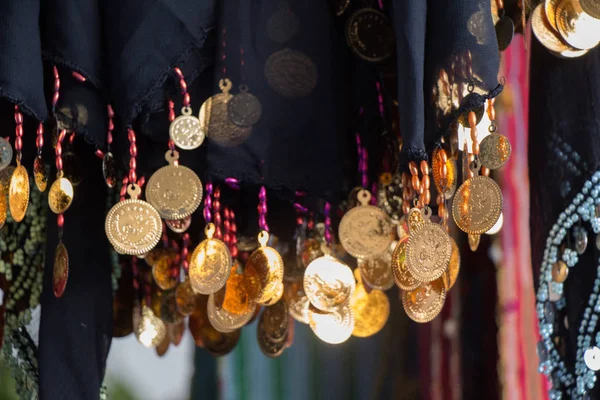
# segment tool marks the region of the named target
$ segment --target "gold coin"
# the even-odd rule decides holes
[[[106,218],[105,229],[108,239],[118,253],[130,255],[141,255],[147,253],[154,248],[161,238],[162,226],[160,216],[156,210],[147,202],[137,199],[129,199],[117,203],[110,210]]]
[[[355,318],[349,305],[344,306],[327,313],[323,312],[316,312],[312,310],[309,311],[309,326],[318,338],[327,343],[332,344],[338,344],[347,340],[352,334],[355,324]]]
[[[476,117],[476,125],[478,125],[481,121],[485,113],[485,106],[483,105],[471,110],[475,113]],[[469,112],[463,112],[458,118],[458,122],[463,126],[468,128],[470,125],[468,120],[468,116]]]
[[[302,245],[301,261],[304,268],[305,268],[314,260],[324,255],[323,250],[322,252],[321,244],[318,240],[313,238],[309,238],[304,241]]]
[[[176,287],[178,282],[178,278],[176,274],[173,273],[173,269],[172,260],[168,257],[163,257],[155,263],[152,267],[152,275],[155,282],[160,289],[165,290],[170,290]]]
[[[384,211],[377,207],[368,205],[371,196],[368,191],[363,190],[358,194],[359,200],[363,205],[350,209],[344,216],[339,225],[339,235],[340,243],[348,253],[356,258],[372,258],[385,252],[389,247],[392,241],[392,225],[389,217]]]
[[[287,305],[282,299],[272,305],[265,308],[260,317],[259,323],[262,321],[265,332],[265,334],[270,341],[277,342],[284,342],[287,338],[289,326],[289,318]]]
[[[54,263],[53,268],[53,290],[55,297],[59,298],[63,295],[66,288],[69,272],[69,259],[68,252],[66,248],[62,242],[59,243],[55,251]]]
[[[367,285],[374,289],[384,291],[390,289],[394,284],[394,279],[391,267],[391,254],[387,251],[373,258],[359,260],[358,264],[362,277]]]
[[[224,333],[228,333],[240,328],[248,323],[254,314],[254,309],[251,309],[248,313],[239,315],[234,315],[221,308],[220,310],[215,307],[214,294],[209,295],[207,307],[207,314],[210,324],[218,331]]]
[[[390,306],[388,298],[385,293],[379,290],[373,290],[368,294],[363,285],[359,284],[350,301],[350,307],[354,316],[355,324],[352,335],[358,337],[369,337],[379,332],[385,325],[388,319],[390,311]]]
[[[7,215],[8,209],[8,194],[10,185],[10,181],[15,168],[12,165],[0,170],[0,227],[4,226],[6,222]]]
[[[453,201],[453,217],[456,224],[462,231],[471,234],[482,234],[490,230],[498,220],[501,214],[503,201],[501,191],[497,183],[491,178],[484,176],[476,176],[464,182],[458,190]]]
[[[426,283],[411,291],[403,291],[401,295],[403,307],[408,316],[414,321],[420,323],[425,323],[431,321],[439,314],[443,307],[445,301],[446,293],[442,279],[441,278],[432,282]]]
[[[202,294],[210,294],[216,292],[224,286],[229,276],[232,263],[232,257],[226,244],[219,239],[213,238],[211,233],[211,236],[204,240],[197,246],[192,254],[189,269],[189,274],[191,283],[195,291]]]
[[[305,324],[309,324],[309,317],[308,315],[310,302],[303,288],[303,281],[299,280],[293,282],[289,282],[285,284],[283,297],[287,304],[290,315],[297,321]]]
[[[479,159],[482,165],[492,170],[500,168],[505,165],[510,157],[512,151],[510,142],[506,136],[496,133],[491,133],[482,140],[480,144],[480,148]]]
[[[146,190],[146,199],[158,212],[161,217],[166,220],[180,220],[185,218],[194,213],[201,203],[203,190],[202,183],[196,174],[190,169],[184,166],[169,165],[159,169],[149,179]]]
[[[425,221],[422,214],[421,210],[417,208],[412,208],[409,212],[407,222],[409,228],[409,232],[415,231],[421,228],[425,225]]]
[[[165,335],[162,341],[156,346],[155,350],[158,356],[161,357],[165,355],[168,350],[170,343],[170,339],[168,335]]]
[[[69,208],[72,203],[74,192],[73,187],[71,183],[67,178],[61,177],[54,181],[50,189],[48,196],[48,201],[50,209],[56,214],[61,214],[65,212]]]
[[[262,245],[251,254],[246,263],[244,271],[244,275],[248,275],[258,278],[257,293],[250,293],[252,299],[258,303],[263,303],[269,301],[277,292],[279,288],[279,284],[283,282],[283,278],[284,266],[283,261],[279,253],[273,248],[266,245],[268,241],[269,235],[264,231],[259,234],[259,242]]]
[[[440,225],[428,221],[424,226],[410,234],[406,247],[406,255],[405,266],[414,278],[422,282],[430,282],[440,277],[446,270],[451,257],[452,249],[451,241],[449,236]]]
[[[205,133],[201,128],[200,120],[196,117],[191,115],[192,112],[190,107],[183,107],[181,112],[183,113],[172,121],[170,125],[169,130],[170,137],[177,147],[186,150],[192,150],[197,148],[202,144],[205,139]]]
[[[271,358],[275,358],[281,355],[286,347],[287,340],[274,341],[270,339],[265,330],[265,325],[263,317],[264,315],[264,311],[261,316],[257,325],[257,341],[260,349],[264,355]],[[287,339],[287,331],[286,336],[284,339]]]
[[[225,289],[224,298],[222,304],[222,308],[233,315],[242,315],[254,310],[255,306],[251,300],[249,293],[256,292],[256,288],[250,286],[259,284],[256,279],[245,279],[251,275],[246,276],[242,273],[238,273],[238,262],[236,261],[232,267],[224,289]]]
[[[392,270],[395,282],[398,287],[403,290],[412,290],[421,285],[421,282],[415,279],[411,274],[405,263],[406,257],[406,247],[407,239],[398,243],[392,254]]]
[[[562,0],[545,0],[543,6],[544,10],[544,14],[551,28],[556,32],[558,32],[558,29],[556,21],[556,11],[559,4]]]
[[[580,0],[581,7],[583,11],[592,17],[596,19],[600,19],[600,1],[596,0]]]
[[[43,163],[42,158],[39,156],[35,158],[33,168],[35,184],[40,192],[44,192],[46,190],[48,177],[47,176],[47,170]]]
[[[448,199],[452,197],[456,189],[456,173],[457,175],[456,166],[456,160],[452,158],[447,158],[446,163],[446,179],[442,180],[441,169],[442,171],[442,164],[438,154],[441,149],[437,148],[433,151],[432,160],[432,171],[434,184],[439,192],[444,194],[445,198]]]
[[[136,337],[141,344],[148,348],[155,347],[160,343],[161,343],[166,335],[166,326],[153,312],[145,303],[142,307],[142,314],[134,328]]]
[[[216,331],[209,323],[201,328],[200,333],[205,349],[212,355],[216,357],[224,356],[232,351],[238,343],[240,336],[240,330],[236,330],[232,332],[224,333]]]
[[[468,234],[468,240],[470,249],[474,252],[477,251],[478,247],[480,243],[481,235],[475,234]]]
[[[452,245],[452,251],[450,260],[447,271],[443,276],[446,290],[450,290],[454,285],[458,276],[460,268],[460,253],[457,245],[454,239],[450,237]]]
[[[569,269],[567,265],[564,261],[561,260],[554,264],[552,268],[552,278],[554,282],[561,283],[565,282],[567,278],[569,273]]]
[[[252,127],[246,127],[238,126],[230,120],[228,110],[228,104],[233,96],[228,92],[231,90],[232,84],[229,79],[223,79],[218,83],[222,92],[207,99],[201,106],[199,117],[201,130],[205,132],[210,139],[222,146],[236,146],[244,142],[250,135],[252,131]]]
[[[278,302],[282,297],[283,296],[284,286],[282,281],[277,287],[273,296],[266,301],[261,303],[262,305],[267,306],[271,306]]]
[[[581,7],[579,0],[563,0],[558,6],[556,12],[556,22],[558,30],[564,41],[574,48],[583,50],[590,49],[596,46],[600,40],[600,21],[586,14]]]
[[[177,308],[180,314],[184,316],[190,316],[194,310],[196,302],[195,298],[196,294],[194,291],[189,279],[187,279],[178,285],[175,292]]]
[[[28,173],[22,165],[18,165],[15,169],[11,177],[9,189],[9,207],[12,218],[17,222],[21,222],[24,218],[28,207],[30,190]]]
[[[534,10],[531,17],[532,30],[535,36],[540,42],[545,47],[549,50],[556,52],[562,52],[572,47],[563,40],[562,36],[558,32],[558,30],[553,28],[548,16],[543,12],[544,4],[539,4]],[[555,17],[552,21],[556,22]]]
[[[312,305],[321,310],[326,311],[331,311],[347,304],[355,288],[356,283],[351,269],[346,265],[328,254],[315,260],[306,268],[303,283],[305,292]]]

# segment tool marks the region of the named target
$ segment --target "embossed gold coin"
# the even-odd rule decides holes
[[[48,177],[47,174],[47,170],[40,156],[35,158],[33,167],[34,177],[35,182],[36,186],[40,192],[44,192],[46,190]]]
[[[66,288],[69,272],[69,259],[68,252],[66,248],[62,242],[59,243],[55,251],[54,263],[53,268],[53,290],[55,297],[59,298],[63,295]]]
[[[596,19],[600,19],[600,1],[596,0],[580,0],[580,4],[583,11],[592,17]]]
[[[403,291],[401,295],[403,307],[408,316],[414,321],[420,323],[425,323],[434,319],[442,311],[446,296],[446,291],[441,278],[432,282],[426,283],[411,291]]]
[[[421,282],[417,280],[412,276],[405,263],[406,257],[406,247],[407,239],[398,243],[392,254],[392,263],[391,265],[395,283],[401,290],[412,290],[421,285]]]
[[[177,308],[180,314],[184,316],[190,316],[194,310],[196,302],[195,298],[196,294],[188,278],[186,280],[178,285],[175,292]]]
[[[340,223],[339,228],[339,235],[340,243],[349,254],[357,258],[363,258],[367,259],[380,255],[388,249],[392,241],[391,230],[392,232],[392,225],[389,217],[384,211],[377,207],[368,205],[371,197],[370,193],[365,190],[359,191],[358,198],[362,205],[351,209],[345,214]]]
[[[266,231],[262,231],[258,236],[260,247],[253,252],[248,259],[244,270],[244,274],[250,276],[258,278],[259,285],[256,293],[250,293],[251,297],[255,302],[260,303],[268,302],[278,291],[280,285],[283,281],[284,264],[280,254],[273,248],[266,245],[269,239],[269,235]]]
[[[228,333],[240,328],[248,323],[254,314],[254,309],[250,310],[248,313],[239,315],[234,315],[221,308],[220,310],[215,307],[214,294],[210,294],[207,306],[207,314],[210,324],[218,331],[224,333]]]
[[[196,174],[190,169],[184,166],[176,165],[175,161],[179,158],[178,152],[167,151],[165,157],[170,165],[161,168],[152,175],[148,182],[146,190],[146,199],[158,212],[160,216],[166,220],[181,220],[195,212],[202,200],[202,183]]]
[[[384,291],[390,289],[394,284],[394,279],[391,267],[391,254],[387,251],[380,255],[369,259],[361,259],[357,262],[363,279],[367,285],[374,289]]]
[[[309,326],[318,338],[329,344],[338,344],[347,340],[352,334],[355,324],[354,316],[349,305],[336,309],[329,313],[309,311]]]
[[[270,339],[265,330],[264,312],[259,319],[259,323],[257,325],[257,341],[260,349],[266,357],[275,358],[281,355],[286,347],[287,340],[275,341]],[[285,338],[287,339],[287,332]]]
[[[415,231],[421,228],[425,225],[425,221],[422,214],[421,210],[417,208],[412,208],[409,212],[407,222],[409,228],[409,232]]]
[[[444,273],[447,268],[451,257],[452,247],[450,237],[440,225],[428,221],[424,226],[415,231],[411,231],[406,247],[406,255],[405,266],[414,278],[422,282],[429,282],[438,278]]]
[[[290,315],[297,321],[304,324],[309,324],[309,307],[310,303],[308,297],[304,291],[303,286],[303,280],[297,280],[299,281],[287,282],[285,284],[283,298],[287,304]]]
[[[148,348],[155,347],[163,340],[166,335],[166,326],[153,312],[145,303],[142,307],[142,313],[141,318],[138,319],[138,323],[134,327],[136,337],[141,344]]]
[[[489,177],[483,176],[476,176],[464,182],[458,190],[454,197],[452,210],[454,220],[457,226],[463,231],[470,234],[482,234],[490,230],[498,220],[501,214],[503,201],[501,191],[497,183]]]
[[[195,249],[191,257],[189,269],[189,275],[192,286],[196,292],[203,294],[210,294],[216,292],[224,286],[229,276],[232,263],[232,257],[226,244],[222,241],[213,237],[215,231],[215,227],[212,223],[206,226],[205,231],[207,238],[200,243]]]
[[[356,283],[351,269],[343,263],[330,255],[325,255],[313,261],[305,270],[303,283],[305,292],[312,305],[321,310],[326,311],[331,311],[347,304],[355,288]]]
[[[482,140],[480,144],[480,148],[479,159],[482,165],[492,170],[500,168],[505,165],[508,161],[512,152],[511,145],[507,137],[498,133],[491,133]]]
[[[181,111],[182,114],[173,120],[170,125],[169,130],[170,137],[177,147],[186,150],[192,150],[197,148],[202,144],[205,139],[205,133],[201,128],[200,120],[196,117],[192,115],[192,111],[190,107],[183,107]]]
[[[53,183],[50,188],[48,195],[48,203],[51,210],[56,214],[61,214],[68,210],[68,209],[72,203],[74,192],[73,186],[68,179],[63,177],[58,177]]]
[[[222,146],[236,146],[244,142],[250,135],[252,131],[252,127],[238,126],[229,119],[228,103],[233,97],[229,92],[232,87],[232,82],[228,79],[223,79],[219,82],[219,86],[222,92],[211,97],[206,100],[201,107],[199,117],[201,128],[206,134],[208,138]]]
[[[350,307],[354,316],[355,324],[352,335],[358,337],[369,337],[379,332],[385,325],[388,319],[390,312],[390,308],[389,299],[383,291],[377,290],[373,290],[368,294],[363,285],[359,284],[350,301]]]
[[[261,303],[263,305],[268,307],[273,305],[278,302],[282,298],[284,289],[283,281],[277,285],[277,286],[275,290],[275,294],[273,295],[267,300]]]
[[[24,218],[28,207],[30,190],[29,179],[26,169],[21,165],[17,165],[11,177],[9,189],[9,207],[12,218],[17,222],[21,222]]]
[[[137,199],[141,190],[138,185],[129,185],[128,192],[132,198],[119,202],[112,207],[107,215],[105,223],[105,229],[108,239],[118,253],[130,255],[140,255],[145,254],[152,250],[160,240],[162,231],[162,225],[160,217],[157,211],[147,202]]]
[[[600,21],[592,17],[583,11],[579,0],[564,0],[557,6],[556,15],[556,24],[559,32],[565,42],[577,49],[586,50],[596,46],[600,40]]]

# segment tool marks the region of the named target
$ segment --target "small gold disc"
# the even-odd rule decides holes
[[[282,282],[278,284],[274,295],[272,296],[267,300],[261,303],[262,305],[267,306],[271,306],[275,304],[281,299],[283,295],[284,287],[283,282]]]
[[[205,139],[205,133],[201,128],[200,120],[196,117],[192,115],[191,107],[183,107],[182,114],[173,120],[170,125],[169,130],[170,137],[177,147],[186,150],[192,150],[197,148],[202,144]]]
[[[553,265],[552,270],[552,278],[554,282],[561,283],[565,282],[567,278],[569,273],[569,269],[567,265],[564,261],[561,260],[559,261]]]
[[[246,314],[255,308],[254,303],[251,301],[249,293],[256,292],[257,289],[252,287],[253,285],[257,285],[258,283],[256,279],[245,279],[248,277],[241,273],[238,272],[239,264],[236,260],[233,264],[225,286],[224,298],[221,307],[233,315],[239,315]]]
[[[420,286],[421,282],[417,280],[412,276],[405,263],[406,257],[406,247],[407,239],[398,243],[392,254],[392,270],[395,282],[398,287],[403,290],[412,290]]]
[[[391,267],[391,255],[388,250],[380,255],[373,258],[359,260],[358,265],[363,279],[367,285],[373,289],[385,291],[394,286],[394,279]]]
[[[449,236],[440,225],[428,221],[423,227],[411,233],[406,246],[406,258],[405,265],[413,277],[422,282],[430,282],[440,277],[446,270],[451,257],[452,249],[451,241]]]
[[[556,11],[559,4],[562,0],[545,0],[543,6],[544,10],[544,14],[550,26],[554,31],[558,32],[558,29],[556,21]]]
[[[9,166],[10,162],[12,161],[13,155],[13,151],[12,146],[11,146],[9,141],[4,138],[0,138],[0,170],[2,170]]]
[[[48,177],[47,174],[47,170],[40,156],[35,158],[34,163],[33,170],[34,174],[34,178],[36,186],[40,192],[44,192],[46,190]]]
[[[277,293],[279,286],[283,281],[284,264],[280,254],[273,248],[266,245],[269,235],[264,231],[259,234],[259,241],[262,245],[252,253],[245,264],[244,274],[258,278],[259,285],[257,285],[258,291],[250,294],[252,299],[258,303],[268,302]]]
[[[184,316],[190,316],[194,310],[196,301],[195,298],[196,294],[194,291],[189,279],[187,279],[178,285],[175,292],[177,308],[180,314]]]
[[[134,255],[139,255],[146,254],[156,246],[160,240],[162,231],[162,225],[160,217],[157,211],[147,202],[137,199],[129,199],[117,203],[110,210],[106,218],[105,229],[108,238],[116,251],[121,254]]]
[[[331,311],[342,306],[346,305],[349,301],[355,288],[356,283],[352,271],[349,267],[328,254],[313,261],[305,270],[303,283],[305,292],[312,305],[321,310],[326,311]]]
[[[385,325],[388,319],[390,312],[390,308],[389,299],[383,291],[377,290],[373,290],[368,294],[363,285],[359,283],[350,301],[350,306],[354,316],[355,324],[352,335],[358,337],[369,337],[379,332]]]
[[[564,0],[557,6],[556,15],[556,23],[558,30],[564,41],[574,48],[584,50],[590,49],[596,46],[600,40],[600,21],[583,12],[581,5],[579,0]]]
[[[218,331],[224,333],[231,332],[242,327],[248,323],[254,314],[254,309],[250,310],[248,313],[239,315],[234,315],[222,309],[218,309],[215,307],[214,294],[210,294],[207,306],[207,313],[210,324]]]
[[[202,200],[202,183],[196,174],[190,169],[184,166],[169,165],[159,169],[149,179],[146,190],[146,199],[158,212],[160,216],[166,220],[180,220],[187,217],[196,211]]]
[[[232,257],[226,244],[222,241],[218,239],[210,237],[202,241],[195,249],[191,257],[189,269],[189,275],[192,286],[196,292],[203,294],[213,294],[224,286],[229,276],[232,264]]]
[[[347,340],[352,334],[355,324],[355,318],[349,305],[336,309],[329,313],[321,312],[309,311],[309,326],[318,338],[327,343],[332,344],[338,344]]]
[[[572,47],[564,41],[558,30],[554,28],[550,20],[551,17],[546,15],[544,11],[544,4],[539,4],[534,10],[531,16],[531,24],[534,35],[544,47],[551,51],[560,53]],[[554,21],[554,25],[556,25],[556,19],[554,15],[551,20]],[[548,0],[546,4],[551,3]]]
[[[22,165],[18,165],[15,169],[11,177],[9,189],[9,207],[12,218],[17,222],[21,222],[24,218],[28,207],[30,190],[29,179],[27,171]]]
[[[308,297],[304,291],[303,287],[303,283],[302,279],[297,281],[291,282],[285,284],[283,297],[287,304],[290,315],[297,321],[304,324],[309,324],[309,307],[310,303]]]
[[[340,223],[339,228],[339,235],[340,243],[348,253],[356,258],[362,258],[367,259],[380,255],[388,249],[392,241],[392,225],[389,216],[381,209],[374,206],[368,205],[367,197],[359,199],[363,205],[351,209],[345,214]],[[363,190],[357,195],[360,197],[366,196],[370,199],[370,195],[367,191]]]
[[[56,214],[61,214],[65,212],[69,208],[72,203],[74,192],[73,187],[71,183],[67,178],[61,177],[54,181],[50,189],[48,196],[48,201],[50,209]]]
[[[470,234],[482,234],[490,230],[498,220],[501,214],[503,201],[501,191],[497,183],[491,178],[484,176],[475,176],[462,184],[455,195],[452,208],[454,221],[459,228],[463,231]]]
[[[264,308],[264,310],[260,317],[259,324],[262,320],[266,336],[267,336],[270,341],[277,342],[284,342],[287,338],[289,327],[289,323],[290,319],[288,313],[288,309],[286,304],[282,299],[272,305]]]
[[[67,284],[69,272],[69,258],[67,250],[63,243],[60,241],[55,251],[55,255],[53,269],[53,290],[55,297],[60,298],[64,293]]]
[[[500,168],[508,162],[512,151],[510,142],[507,137],[498,133],[491,133],[482,140],[480,144],[480,148],[479,159],[482,165],[492,170]]]
[[[173,324],[169,324],[167,327],[168,335],[171,343],[177,346],[181,343],[183,337],[186,329],[185,320],[183,320],[178,323]]]
[[[446,291],[441,278],[432,282],[426,283],[411,291],[403,291],[401,295],[403,307],[408,316],[414,321],[420,323],[425,323],[431,321],[439,314],[443,307],[446,296]]]
[[[278,357],[282,354],[286,347],[287,340],[283,340],[275,341],[270,339],[265,329],[265,324],[264,317],[265,313],[263,312],[260,317],[257,326],[257,341],[260,349],[264,355],[270,358],[274,358]],[[287,339],[287,331],[286,335],[284,339]]]

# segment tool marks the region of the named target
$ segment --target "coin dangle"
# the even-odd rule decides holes
[[[311,304],[320,310],[330,312],[340,307],[347,305],[355,289],[356,284],[353,273],[349,267],[340,261],[328,254],[327,254],[311,262],[308,266],[305,271],[303,283],[305,292]]]
[[[12,218],[17,222],[21,222],[24,218],[28,207],[30,191],[29,178],[27,171],[18,161],[17,165],[11,176],[9,190],[9,208]]]
[[[250,127],[255,124],[260,120],[262,113],[262,106],[258,98],[249,92],[249,88],[246,84],[242,84],[239,88],[240,92],[234,96],[227,104],[227,109],[230,120],[239,127]]]
[[[105,229],[108,239],[118,253],[123,254],[140,256],[147,253],[155,247],[160,240],[162,231],[162,225],[160,216],[154,207],[147,202],[139,199],[141,192],[141,188],[135,183],[129,185],[127,189],[130,198],[119,202],[112,207],[107,215],[105,223]]]
[[[500,168],[507,163],[512,151],[511,145],[507,137],[501,134],[493,132],[481,140],[480,147],[479,159],[482,165],[492,170]]]
[[[284,264],[280,254],[276,249],[267,245],[269,238],[269,233],[265,231],[261,231],[258,236],[260,247],[253,252],[248,259],[244,271],[244,275],[251,279],[258,279],[259,284],[256,287],[256,293],[250,293],[250,297],[257,303],[262,304],[267,302],[273,298],[278,292],[283,281]]]
[[[340,243],[348,253],[356,258],[361,258],[366,259],[375,257],[381,254],[388,249],[392,241],[392,225],[389,216],[380,208],[369,204],[372,195],[366,190],[362,190],[358,193],[357,197],[361,205],[351,209],[345,214],[340,223],[339,228],[339,235]]]
[[[427,207],[421,211],[424,221],[424,223],[411,228],[410,233],[406,247],[406,266],[414,278],[422,282],[430,282],[440,277],[446,270],[451,258],[452,248],[451,239],[444,229],[440,225],[430,221],[431,209]],[[411,211],[411,214],[420,211]]]
[[[192,109],[188,106],[184,106],[181,110],[181,115],[174,119],[171,123],[169,129],[170,138],[171,138],[177,147],[186,150],[192,150],[201,146],[205,139],[206,133],[201,127],[200,121],[196,116],[192,115]]]
[[[446,296],[446,290],[442,279],[440,278],[431,282],[425,283],[411,291],[403,291],[401,295],[403,307],[408,316],[414,321],[420,323],[425,323],[431,321],[439,314],[443,307]]]
[[[226,244],[222,241],[213,237],[217,228],[213,223],[209,223],[205,229],[206,238],[195,248],[190,260],[189,272],[190,282],[193,288],[197,293],[206,294],[211,294],[216,292],[224,286],[229,276],[233,260]]]
[[[160,216],[166,220],[180,220],[185,218],[194,213],[201,203],[202,199],[202,183],[196,174],[190,169],[177,163],[180,154],[176,151],[168,150],[165,155],[168,165],[159,169],[149,179],[146,191],[146,196],[147,200],[158,212]]]
[[[490,230],[496,223],[500,217],[503,203],[501,191],[497,183],[492,179],[486,176],[480,176],[476,173],[482,168],[477,158],[472,164],[472,169],[476,176],[465,181],[457,191],[453,199],[452,212],[455,223],[462,231],[472,235],[480,235]]]
[[[57,178],[51,186],[48,196],[48,201],[50,209],[56,214],[61,214],[68,210],[73,201],[74,191],[71,181],[65,177],[63,171],[59,171],[57,174]]]
[[[0,171],[0,228],[3,227],[6,222],[8,209],[8,196],[12,174],[16,168],[12,166],[8,166]]]

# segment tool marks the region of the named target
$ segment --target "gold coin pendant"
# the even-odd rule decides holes
[[[205,139],[205,133],[201,128],[200,120],[196,117],[192,115],[192,111],[190,107],[183,107],[181,111],[182,115],[178,116],[170,125],[169,130],[170,137],[177,147],[186,150],[192,150],[198,148],[202,144]]]
[[[484,176],[476,176],[464,182],[458,190],[454,198],[452,211],[454,220],[457,226],[463,231],[469,234],[475,234],[480,235],[490,230],[498,220],[501,214],[503,201],[501,191],[497,183],[491,178]]]
[[[348,303],[355,289],[356,283],[352,271],[349,267],[333,257],[329,255],[325,255],[311,262],[305,270],[303,283],[305,292],[311,304],[317,308],[324,311],[332,311]]]
[[[44,192],[46,190],[48,177],[47,174],[47,170],[40,156],[35,158],[33,168],[35,184],[40,192]]]
[[[403,307],[408,316],[414,321],[420,323],[425,323],[434,319],[442,311],[446,296],[446,291],[442,279],[438,279],[432,282],[426,283],[411,291],[403,291],[401,295]]]
[[[189,275],[192,286],[195,291],[202,294],[211,294],[216,292],[224,286],[229,276],[233,261],[227,245],[222,241],[213,237],[215,229],[214,224],[209,224],[206,228],[207,239],[204,240],[195,248],[190,260]]]
[[[427,222],[424,226],[410,234],[406,248],[406,259],[405,264],[413,277],[422,282],[430,282],[440,277],[446,270],[451,257],[452,248],[451,241],[449,236],[440,225],[431,222]]]
[[[403,290],[412,290],[420,286],[421,282],[414,278],[406,266],[406,247],[407,239],[398,243],[392,254],[392,270],[395,282],[398,287]]]
[[[482,165],[492,170],[500,168],[508,162],[512,151],[510,142],[507,137],[498,133],[491,133],[482,140],[480,146],[479,161],[480,159]]]
[[[12,218],[17,222],[21,222],[24,218],[28,207],[30,190],[29,179],[26,169],[21,165],[18,164],[11,176],[9,190],[9,207]]]
[[[61,214],[68,210],[72,203],[74,192],[73,186],[70,181],[66,178],[61,176],[53,182],[49,191],[48,197],[48,201],[50,209],[56,214]]]
[[[280,254],[274,248],[267,246],[269,235],[266,231],[262,231],[258,236],[260,247],[251,254],[246,263],[244,274],[249,277],[258,277],[257,293],[251,293],[251,298],[258,303],[262,304],[272,299],[279,291],[279,286],[283,281],[284,264]]]
[[[355,325],[351,335],[358,337],[369,337],[379,332],[385,325],[388,319],[390,312],[390,308],[389,299],[383,291],[377,290],[373,290],[368,294],[363,285],[358,285],[356,290],[350,302],[350,306],[354,315]]]

